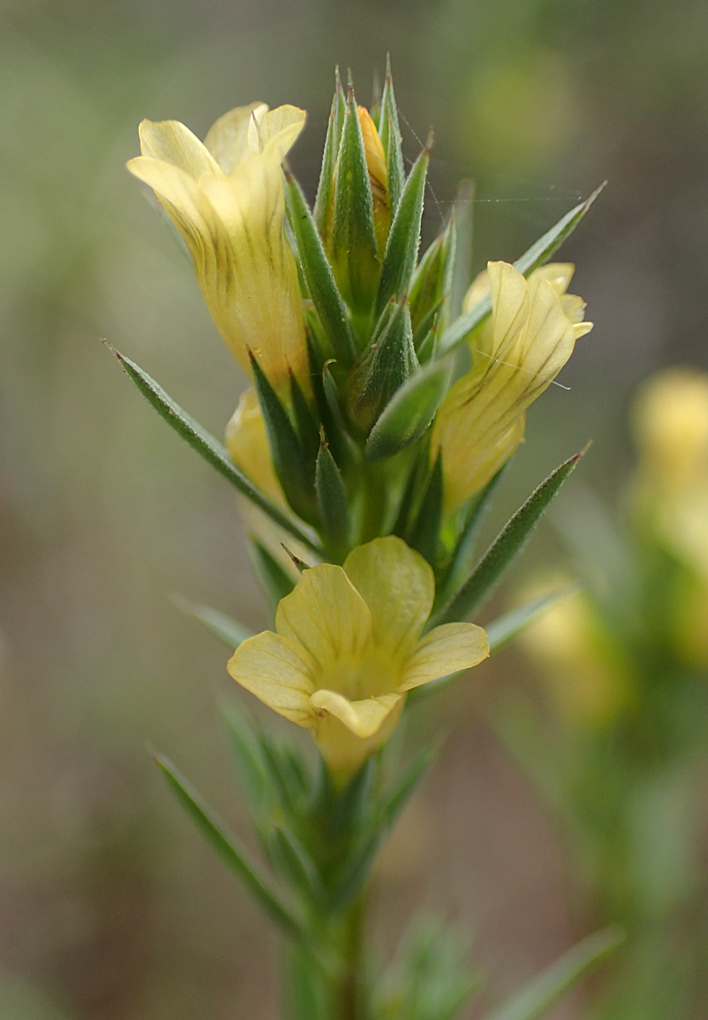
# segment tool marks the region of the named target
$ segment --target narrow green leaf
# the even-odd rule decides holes
[[[451,272],[451,290],[449,302],[449,313],[453,323],[461,313],[464,297],[470,285],[473,253],[473,234],[474,222],[473,218],[475,186],[471,180],[461,180],[453,205],[452,214],[456,227],[456,244]]]
[[[369,876],[376,856],[385,838],[385,832],[381,829],[372,829],[363,836],[343,863],[341,874],[338,880],[334,885],[328,902],[329,910],[334,914],[339,914],[358,897]]]
[[[511,518],[467,580],[434,623],[439,623],[464,620],[481,605],[484,600],[489,596],[513,561],[522,551],[541,517],[567,478],[573,472],[583,452],[575,455],[559,466],[532,494],[519,510]]]
[[[202,604],[194,603],[179,596],[173,596],[173,603],[183,612],[199,621],[207,630],[233,651],[244,641],[253,636],[251,632],[241,624],[222,612]]]
[[[256,537],[252,536],[249,549],[254,569],[266,594],[271,609],[274,614],[279,602],[294,589],[296,581],[291,574],[269,548]]]
[[[255,357],[251,356],[251,364],[256,392],[265,424],[274,467],[286,498],[298,516],[312,524],[314,504],[313,482],[299,438],[285,409]]]
[[[230,746],[240,775],[245,783],[253,810],[257,812],[263,811],[268,799],[268,785],[260,747],[254,735],[255,724],[251,717],[237,704],[232,700],[222,702],[221,710],[227,730]]]
[[[282,878],[288,882],[308,900],[320,900],[323,894],[322,884],[314,864],[310,856],[291,830],[281,825],[272,825],[270,831],[270,846],[271,858]]]
[[[380,115],[377,125],[386,157],[389,199],[391,211],[395,215],[403,188],[404,178],[404,169],[398,111],[394,93],[390,61],[387,56],[387,63],[385,83],[381,102]]]
[[[414,335],[417,345],[428,331],[433,317],[444,318],[449,312],[449,303],[455,258],[457,232],[454,217],[450,216],[444,231],[436,238],[421,259],[413,275],[409,291],[409,299]]]
[[[300,186],[290,173],[286,172],[286,192],[289,214],[289,222],[297,244],[298,256],[311,298],[331,347],[331,353],[349,367],[356,356],[356,346],[349,322],[349,312],[340,294],[314,220]]]
[[[420,553],[432,566],[436,565],[442,523],[443,507],[443,472],[442,453],[438,451],[418,513],[407,539],[408,545]]]
[[[452,371],[452,363],[449,359],[431,362],[410,377],[395,393],[375,423],[368,437],[365,448],[367,459],[375,460],[390,456],[421,438],[431,423],[448,389]]]
[[[202,799],[168,759],[155,753],[154,758],[180,802],[207,840],[230,868],[236,873],[242,883],[273,920],[289,935],[296,938],[303,938],[304,934],[302,923],[296,916],[292,908],[272,885],[269,879],[249,857],[248,853],[231,834],[226,834],[223,826],[213,815]]]
[[[494,653],[514,639],[530,625],[545,614],[554,605],[577,593],[580,589],[577,584],[568,584],[530,602],[499,617],[491,623],[485,626],[489,643],[490,653]]]
[[[334,217],[330,249],[330,261],[342,295],[353,310],[368,316],[371,302],[374,296],[379,273],[379,266],[373,216],[373,200],[362,134],[353,89],[349,86],[337,165],[337,171],[334,189]]]
[[[152,406],[174,430],[241,493],[263,512],[276,524],[297,540],[320,556],[321,550],[317,543],[296,525],[294,521],[277,507],[235,466],[224,447],[219,443],[173,401],[163,389],[136,364],[109,345],[110,349],[127,374]]]
[[[521,256],[515,264],[516,268],[526,276],[545,263],[557,249],[573,232],[604,188],[604,183],[590,195],[588,199],[578,205],[568,213]],[[487,296],[468,312],[460,316],[446,331],[441,338],[439,347],[440,353],[447,353],[466,339],[469,335],[492,311],[491,298]]]
[[[568,991],[609,956],[624,940],[624,935],[618,928],[608,928],[586,938],[535,979],[519,996],[489,1016],[486,1020],[541,1020],[552,1006]]]
[[[364,435],[368,433],[394,395],[419,368],[412,342],[412,332],[406,299],[397,305],[392,301],[384,312],[370,344],[357,362],[346,383],[345,397],[349,420]]]
[[[343,121],[343,107],[344,97],[338,67],[336,71],[335,93],[333,99],[325,142],[322,164],[314,207],[314,218],[320,234],[324,239],[327,231],[332,195],[335,167]]]
[[[319,447],[319,429],[314,419],[307,399],[295,375],[291,373],[290,378],[290,384],[293,415],[297,433],[305,462],[315,461]]]
[[[347,492],[341,474],[328,445],[323,439],[316,459],[315,484],[319,511],[325,538],[333,550],[340,551],[346,546],[349,532],[349,517]]]
[[[416,263],[420,239],[420,231],[431,144],[430,140],[414,165],[405,184],[390,230],[383,259],[374,315],[379,316],[391,298],[401,299],[408,291]]]

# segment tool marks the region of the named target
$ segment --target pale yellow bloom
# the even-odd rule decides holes
[[[152,122],[145,119],[140,125],[141,156],[127,162],[128,170],[152,187],[183,238],[193,258],[197,278],[208,309],[229,348],[244,369],[249,369],[248,349],[252,350],[274,386],[283,386],[290,370],[301,376],[307,373],[303,317],[295,259],[285,237],[284,186],[280,165],[304,126],[305,112],[289,105],[270,112],[265,104],[255,103],[232,110],[215,122],[203,143],[179,121]]]
[[[674,634],[677,653],[694,665],[705,666],[708,662],[708,374],[685,368],[673,368],[660,374],[646,383],[640,391],[634,406],[634,429],[640,456],[638,467],[631,489],[632,509],[644,528],[683,564],[685,575],[673,581],[673,612],[668,622]]]
[[[614,723],[631,701],[633,683],[608,635],[582,592],[555,603],[520,635],[520,642],[543,669],[543,679],[550,702],[562,721],[571,726],[604,727]],[[556,578],[549,584],[528,586],[520,598],[522,604],[559,587],[567,579]]]
[[[636,398],[633,413],[634,429],[640,456],[640,472],[662,488],[679,489],[692,486],[701,480],[708,480],[708,375],[685,368],[673,368],[660,374],[645,384]]]
[[[310,729],[332,771],[349,773],[388,738],[400,716],[408,690],[479,663],[489,654],[486,633],[471,623],[445,624],[420,637],[432,607],[434,592],[433,572],[425,560],[398,538],[389,535],[352,550],[342,567],[325,563],[304,571],[294,591],[280,602],[275,621],[277,633],[267,631],[245,641],[237,650],[227,666],[232,677],[275,711],[299,725]]]
[[[482,487],[512,454],[524,437],[525,410],[550,384],[571,355],[576,340],[590,331],[592,323],[583,322],[584,304],[578,296],[565,294],[574,267],[563,264],[552,264],[535,271],[527,281],[513,266],[503,262],[489,262],[488,267],[488,286],[492,301],[492,316],[475,335],[471,347],[473,368],[451,388],[441,407],[434,424],[431,449],[432,457],[442,450],[447,513],[453,511]],[[470,306],[483,297],[487,289],[486,280],[475,281],[469,297]]]

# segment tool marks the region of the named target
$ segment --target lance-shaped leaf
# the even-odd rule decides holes
[[[502,615],[489,624],[485,624],[490,650],[490,654],[497,651],[513,640],[529,626],[543,615],[556,604],[577,593],[580,589],[579,585],[571,583],[563,586],[543,596],[538,597],[525,605]]]
[[[383,259],[374,315],[379,316],[392,297],[400,299],[407,293],[416,263],[420,238],[420,230],[431,143],[430,139],[414,165],[407,180],[391,226]]]
[[[323,893],[321,881],[311,857],[290,829],[280,825],[272,825],[270,829],[269,848],[272,863],[283,879],[305,896],[309,901],[321,899]]]
[[[288,502],[299,516],[311,523],[314,516],[314,500],[312,468],[306,461],[303,449],[294,427],[278,396],[260,367],[256,358],[251,355],[251,363],[255,387],[266,428],[274,468]]]
[[[336,68],[335,77],[335,90],[328,125],[319,180],[314,208],[314,218],[321,236],[325,241],[329,230],[333,200],[333,188],[336,163],[344,117],[345,99],[342,87],[338,68]]]
[[[334,550],[342,552],[346,547],[349,530],[349,516],[347,492],[341,474],[327,443],[323,435],[317,457],[315,473],[315,486],[322,528],[328,545]]]
[[[243,495],[268,516],[272,521],[305,546],[320,555],[321,550],[311,537],[298,527],[293,520],[272,503],[234,464],[225,448],[174,402],[162,388],[135,363],[111,347],[113,353],[128,375],[148,401],[174,430]]]
[[[530,275],[534,270],[545,263],[557,249],[573,232],[603,189],[604,183],[590,195],[588,199],[578,205],[568,213],[533,245],[514,263],[515,267],[526,276]],[[440,353],[447,353],[466,339],[469,335],[492,311],[491,298],[487,296],[468,312],[460,316],[446,331],[440,339],[439,349]]]
[[[537,488],[523,505],[512,517],[492,544],[468,579],[462,586],[446,608],[434,622],[439,623],[463,620],[480,606],[492,592],[508,568],[524,548],[541,517],[581,458],[582,452],[575,455],[562,464]]]
[[[314,462],[319,448],[319,429],[314,419],[308,402],[295,375],[291,373],[290,377],[293,418],[305,462]]]
[[[431,362],[410,377],[395,393],[371,429],[365,448],[367,459],[375,460],[390,456],[421,438],[431,423],[449,387],[453,363],[449,359]]]
[[[413,345],[409,311],[405,300],[400,303],[391,302],[384,312],[370,344],[360,357],[346,383],[345,397],[349,419],[362,435],[368,433],[396,392],[416,371],[418,364]]]
[[[255,537],[251,537],[249,551],[254,570],[265,592],[270,607],[274,614],[281,599],[290,593],[295,586],[295,580],[281,562],[265,544]]]
[[[414,335],[427,333],[431,316],[447,311],[451,289],[457,239],[457,234],[454,216],[450,216],[444,231],[435,239],[423,256],[413,275],[409,291],[409,301]]]
[[[489,1016],[486,1020],[541,1020],[555,1003],[615,950],[624,940],[624,934],[618,928],[608,928],[586,938],[562,957],[528,985],[516,998]]]
[[[407,538],[408,544],[419,552],[431,565],[435,567],[436,562],[443,516],[443,473],[442,454],[439,450],[414,523]]]
[[[340,294],[314,220],[300,186],[290,173],[286,171],[287,196],[290,226],[297,245],[298,258],[307,286],[308,291],[325,332],[327,340],[331,346],[331,353],[349,367],[356,356],[356,348],[349,321],[349,313]]]
[[[404,177],[404,168],[398,112],[394,92],[390,61],[387,56],[386,76],[377,125],[386,157],[388,182],[388,191],[391,210],[395,214],[403,189]]]
[[[267,809],[268,797],[268,783],[260,746],[255,736],[255,721],[238,705],[230,699],[221,705],[222,714],[226,725],[230,748],[234,756],[236,766],[241,778],[245,783],[252,808],[257,814]]]
[[[243,884],[261,906],[284,931],[291,936],[300,939],[306,937],[302,923],[295,912],[255,862],[251,860],[248,853],[231,834],[227,834],[223,826],[215,817],[200,797],[169,760],[158,754],[154,754],[154,758],[180,802],[207,840],[225,862],[237,875]]]
[[[368,316],[378,280],[379,266],[373,215],[373,200],[364,144],[354,93],[350,86],[348,94],[337,164],[334,191],[334,214],[329,252],[331,264],[342,295],[353,310]]]
[[[206,605],[195,603],[175,595],[173,601],[177,607],[200,622],[206,630],[219,639],[226,646],[232,650],[253,635],[247,628],[227,615]]]

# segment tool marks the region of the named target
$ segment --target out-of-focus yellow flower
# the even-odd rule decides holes
[[[152,122],[145,119],[140,126],[141,156],[128,161],[128,170],[152,187],[183,238],[193,258],[197,278],[210,314],[240,366],[249,371],[248,349],[252,350],[274,387],[283,386],[290,370],[301,376],[308,372],[302,308],[296,264],[284,233],[284,188],[280,164],[304,127],[305,112],[289,105],[269,112],[265,104],[255,103],[232,110],[214,123],[203,143],[179,121]]]
[[[299,725],[309,728],[333,772],[349,773],[386,740],[399,720],[407,691],[435,679],[478,664],[489,654],[486,633],[469,622],[438,626],[421,639],[421,633],[431,611],[434,594],[433,572],[425,560],[397,537],[389,536],[355,548],[342,567],[325,563],[304,571],[294,591],[280,602],[275,621],[277,633],[266,631],[242,643],[228,664],[230,676],[274,710]]]
[[[377,129],[368,111],[363,106],[358,106],[357,110],[362,133],[367,167],[372,194],[374,227],[379,255],[383,256],[391,222],[391,214],[388,190],[388,174],[384,149]]]
[[[634,406],[634,427],[640,458],[631,490],[632,507],[644,532],[667,549],[682,565],[684,577],[671,580],[674,602],[669,624],[674,635],[676,652],[691,664],[705,667],[708,662],[708,375],[685,368],[673,368],[652,379],[640,390]]]
[[[242,393],[237,407],[226,428],[226,446],[233,461],[263,493],[278,505],[285,506],[285,500],[274,470],[265,424],[255,389],[250,388]]]
[[[580,592],[553,605],[520,635],[520,641],[531,656],[542,666],[545,685],[549,699],[560,718],[570,725],[603,727],[612,724],[627,705],[632,687],[629,676],[620,663],[616,650],[611,647],[606,634],[583,593]],[[524,591],[523,602],[542,594],[550,587],[537,585]]]
[[[695,486],[697,482],[708,480],[708,375],[683,368],[674,368],[662,373],[644,385],[635,401],[633,417],[635,435],[640,455],[640,474],[657,486],[659,492],[668,488],[672,490]]]
[[[433,458],[441,449],[443,460],[446,511],[452,512],[482,487],[505,462],[523,439],[526,409],[550,384],[571,355],[576,340],[591,331],[592,323],[582,321],[585,306],[581,298],[566,293],[574,268],[566,264],[552,264],[535,271],[527,281],[513,266],[503,262],[489,262],[487,277],[475,281],[468,297],[468,305],[472,306],[490,290],[493,310],[490,318],[475,335],[471,348],[473,360],[473,369],[454,385],[443,402],[434,425],[431,449]]]

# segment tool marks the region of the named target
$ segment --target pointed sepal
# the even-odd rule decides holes
[[[333,222],[328,251],[334,274],[344,299],[352,310],[356,319],[368,320],[377,287],[380,268],[373,216],[373,198],[362,132],[354,93],[351,86],[348,92],[335,176]]]

